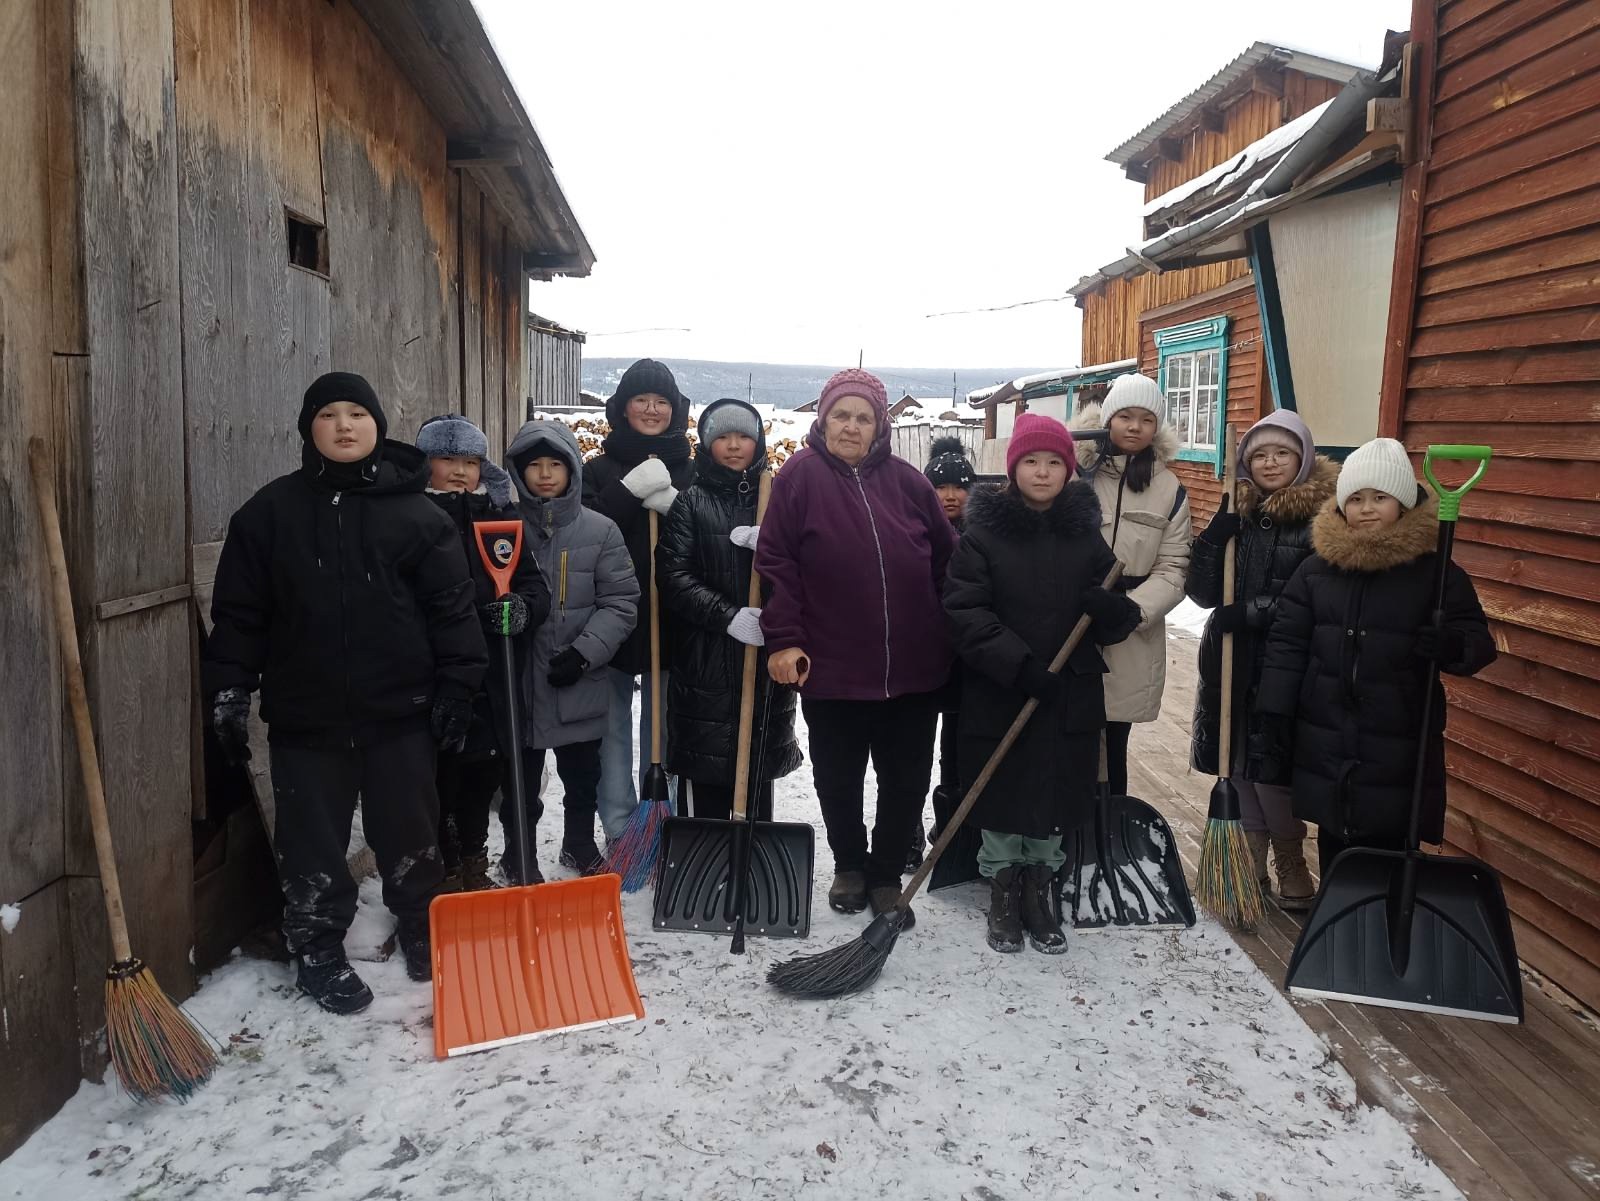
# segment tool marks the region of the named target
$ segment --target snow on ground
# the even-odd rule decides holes
[[[779,816],[812,820],[819,830],[812,935],[808,942],[751,940],[747,957],[730,956],[725,939],[651,931],[649,892],[624,898],[625,923],[647,1019],[441,1062],[431,1057],[431,989],[408,981],[398,960],[358,965],[378,996],[365,1015],[336,1019],[295,995],[290,967],[239,958],[208,977],[188,1008],[227,1048],[219,1075],[187,1106],[136,1107],[112,1086],[85,1084],[64,1110],[0,1168],[0,1197],[323,1198],[729,1198],[946,1198],[1231,1198],[1236,1199],[1459,1198],[1387,1113],[1360,1105],[1348,1075],[1223,930],[1207,918],[1192,931],[1073,934],[1068,955],[997,955],[983,944],[983,891],[972,884],[917,901],[918,926],[900,939],[878,984],[863,996],[806,1004],[775,995],[762,981],[770,962],[851,939],[866,922],[826,908],[831,865],[807,768],[779,785]],[[540,827],[541,859],[553,876],[559,821]]]
[[[1212,610],[1201,607],[1186,597],[1165,617],[1169,632],[1174,630],[1186,635],[1198,638],[1203,632]]]

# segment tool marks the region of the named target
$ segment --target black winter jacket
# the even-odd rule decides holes
[[[1416,630],[1431,622],[1438,522],[1436,502],[1430,497],[1386,529],[1371,533],[1354,533],[1330,500],[1312,524],[1315,554],[1298,569],[1283,595],[1267,642],[1258,699],[1263,711],[1294,717],[1293,802],[1295,814],[1350,843],[1397,846],[1404,842],[1420,739],[1421,706],[1429,673],[1427,663],[1415,654]],[[1447,568],[1443,624],[1462,636],[1461,658],[1438,665],[1447,674],[1472,675],[1494,660],[1496,652],[1471,579],[1454,563]],[[1435,692],[1432,724],[1426,739],[1421,838],[1430,844],[1442,841],[1445,804],[1444,740],[1445,700],[1441,686]]]
[[[212,606],[213,625],[202,662],[206,694],[228,687],[261,688],[261,715],[274,742],[308,745],[367,745],[427,726],[435,694],[469,698],[481,688],[488,657],[460,539],[446,516],[422,493],[428,477],[428,462],[414,446],[387,440],[376,482],[366,487],[337,492],[307,467],[266,484],[233,515],[218,566]]]
[[[1233,775],[1245,777],[1247,739],[1261,736],[1255,704],[1267,634],[1281,594],[1298,567],[1311,555],[1311,522],[1335,490],[1340,465],[1319,455],[1307,480],[1264,496],[1251,482],[1242,480],[1236,485],[1235,502],[1241,523],[1237,541],[1235,600],[1243,606],[1247,625],[1234,636]],[[1199,680],[1192,727],[1191,764],[1200,774],[1217,775],[1222,635],[1214,616],[1207,623],[1198,647]],[[1223,604],[1224,547],[1200,537],[1192,545],[1186,588],[1188,597],[1203,608],[1215,608]],[[1289,764],[1285,761],[1274,777],[1257,783],[1289,785]]]
[[[622,478],[643,460],[628,462],[619,452],[610,450],[583,464],[583,505],[610,518],[620,529],[636,572],[640,590],[639,616],[635,629],[610,663],[612,667],[637,675],[650,671],[649,509],[622,484]],[[694,477],[697,459],[688,459],[669,466],[672,483],[681,493]],[[670,646],[662,639],[662,667],[665,671],[670,665]],[[657,528],[664,528],[666,520],[663,516]]]
[[[481,558],[472,524],[487,521],[515,521],[521,525],[522,517],[512,500],[508,480],[499,488],[471,493],[427,491],[427,495],[450,518],[460,536],[474,590],[473,601],[490,655],[484,685],[473,698],[473,719],[460,754],[466,758],[496,757],[503,752],[506,727],[504,666],[502,654],[496,640],[503,636],[483,622],[483,608],[496,598],[496,586]],[[513,638],[513,663],[521,664],[529,652],[533,633],[549,615],[551,596],[536,560],[531,540],[524,540],[521,557],[510,579],[511,590],[521,597],[528,610],[528,624],[523,634]],[[521,741],[528,746],[526,722]]]
[[[753,467],[738,473],[714,463],[707,451],[690,486],[680,494],[663,526],[657,552],[657,581],[673,644],[673,667],[668,690],[669,770],[700,783],[730,787],[734,784],[738,720],[745,646],[727,633],[729,623],[747,600],[754,553],[735,546],[727,536],[735,526],[755,524],[759,476],[766,470],[765,440],[761,440]],[[759,651],[752,760],[762,746],[761,720],[768,713],[764,761],[755,768],[757,784],[794,772],[802,760],[795,732],[795,690],[781,687],[767,702],[773,685],[765,669],[765,653]]]
[[[972,492],[961,540],[951,561],[943,599],[964,668],[958,730],[961,779],[974,780],[1027,699],[1017,680],[1029,658],[1048,666],[1082,614],[1082,594],[1103,579],[1115,560],[1101,535],[1101,508],[1089,483],[1071,480],[1048,512],[1037,512],[1011,491],[983,488]],[[1119,593],[1125,619],[1109,630],[1096,624],[1064,666],[1065,689],[1056,700],[1040,706],[981,796],[970,820],[980,828],[1041,838],[1057,834],[1087,815],[1094,796],[1099,732],[1105,723],[1104,662],[1098,647],[1124,640],[1141,621],[1139,605]]]

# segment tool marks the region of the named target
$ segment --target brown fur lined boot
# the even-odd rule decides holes
[[[1273,861],[1278,880],[1277,904],[1286,912],[1306,912],[1313,906],[1317,889],[1312,880],[1304,854],[1304,839],[1271,839]]]

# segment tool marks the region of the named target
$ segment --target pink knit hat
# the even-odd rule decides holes
[[[1016,418],[1006,453],[1006,474],[1013,479],[1016,464],[1029,453],[1048,452],[1060,455],[1068,465],[1068,479],[1075,473],[1076,465],[1073,440],[1070,432],[1060,421],[1047,416],[1025,412]]]
[[[880,428],[888,422],[888,403],[885,385],[878,377],[862,369],[845,369],[832,376],[824,386],[819,396],[817,411],[819,421],[825,421],[832,406],[838,399],[848,395],[857,395],[867,400],[871,405]]]

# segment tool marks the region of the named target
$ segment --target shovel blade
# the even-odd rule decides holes
[[[1175,839],[1164,817],[1149,804],[1133,797],[1102,795],[1090,817],[1068,831],[1063,838],[1064,863],[1057,876],[1063,920],[1070,919],[1076,929],[1097,929],[1112,926],[1193,926],[1197,918]]]
[[[619,877],[609,874],[524,887],[437,896],[429,907],[433,968],[435,1054],[441,1059],[533,1039],[559,1032],[643,1019],[644,1009],[634,980],[622,922]]]
[[[1343,852],[1326,871],[1321,890],[1297,942],[1288,968],[1286,987],[1297,996],[1339,1000],[1506,1023],[1522,1021],[1523,995],[1514,938],[1499,878],[1489,866],[1474,858],[1416,854],[1416,895],[1409,928],[1409,947],[1396,947],[1393,935],[1401,904],[1401,877],[1407,853],[1358,848]]]
[[[654,929],[722,935],[732,932],[736,915],[733,882],[733,862],[740,838],[751,838],[746,884],[745,933],[750,936],[805,938],[809,932],[814,863],[814,830],[809,824],[793,822],[741,822],[704,818],[673,817],[664,822],[655,896]]]

